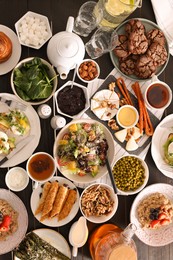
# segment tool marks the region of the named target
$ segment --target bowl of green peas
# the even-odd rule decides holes
[[[121,157],[115,162],[115,163],[112,170],[113,177],[118,190],[120,195],[132,195],[137,193],[141,191],[146,185],[148,181],[149,175],[149,171],[148,167],[146,163],[143,159],[138,156],[134,155],[125,155]]]

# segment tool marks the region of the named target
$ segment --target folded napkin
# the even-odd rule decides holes
[[[170,50],[170,54],[173,55],[173,0],[151,0],[153,8],[155,15],[156,20],[158,25],[164,33],[168,41],[169,46]]]

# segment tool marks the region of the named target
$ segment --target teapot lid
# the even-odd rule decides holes
[[[57,44],[56,49],[57,47],[57,51],[61,57],[68,58],[74,57],[78,52],[79,50],[79,46],[77,41],[74,36],[73,38],[72,35],[68,36],[70,35],[65,35],[65,36],[61,38],[61,39]]]

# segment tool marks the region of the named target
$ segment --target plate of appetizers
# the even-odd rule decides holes
[[[71,253],[70,248],[66,240],[59,232],[46,228],[41,228],[32,231],[28,233],[20,244],[14,251],[14,260],[27,259],[30,257],[33,259],[44,259],[47,257],[54,259],[54,257],[58,257],[58,259],[70,260],[71,258]],[[30,246],[30,241],[32,241],[32,246]],[[43,249],[44,246],[44,251]]]
[[[152,140],[151,147],[151,151],[152,157],[158,169],[165,175],[170,178],[173,178],[173,134],[172,136],[173,130],[173,114],[170,114],[162,120],[156,128],[153,135]]]
[[[173,192],[172,185],[162,183],[158,183],[149,186],[145,188],[138,194],[133,203],[131,208],[130,215],[131,222],[135,224],[137,228],[136,235],[141,241],[150,246],[164,246],[168,244],[173,242]]]
[[[10,191],[5,189],[0,189],[0,242],[1,240],[0,247],[0,255],[8,252],[11,251],[21,242],[25,235],[28,227],[28,216],[27,211],[23,203],[17,195]],[[4,232],[1,232],[1,228],[2,230]]]
[[[70,222],[76,215],[79,209],[79,194],[77,189],[75,185],[70,181],[62,177],[53,177],[50,181],[43,184],[39,184],[37,188],[33,190],[30,201],[31,207],[33,214],[36,218],[39,221],[43,224],[52,227],[57,227],[62,226]]]
[[[25,105],[20,102],[15,95],[10,94],[6,93],[0,93],[0,135],[1,141],[0,156],[0,160],[9,154],[17,148],[18,144],[26,138],[30,136],[30,142],[26,143],[26,145],[13,156],[3,164],[0,167],[12,167],[21,163],[29,158],[32,154],[36,148],[39,142],[41,134],[40,121],[37,113],[31,105]]]
[[[17,36],[14,31],[7,27],[8,26],[0,25],[0,32],[2,32],[4,37],[4,33],[6,37],[7,36],[9,41],[11,41],[12,48],[10,57],[5,61],[1,63],[0,64],[0,75],[3,75],[9,72],[15,67],[19,60],[21,55],[21,44],[20,44]],[[5,46],[4,49],[5,51]]]

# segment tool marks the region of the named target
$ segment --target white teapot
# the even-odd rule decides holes
[[[74,33],[72,33],[74,22],[74,18],[70,15],[67,22],[66,31],[63,31],[56,34],[50,39],[47,48],[47,54],[48,58],[53,66],[55,66],[59,74],[61,79],[66,79],[68,74],[70,70],[75,68],[77,64],[83,60],[85,53],[85,48],[84,44],[82,40],[79,36]]]

